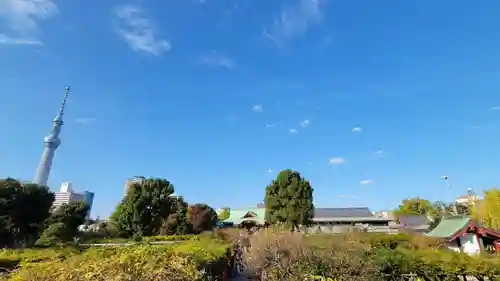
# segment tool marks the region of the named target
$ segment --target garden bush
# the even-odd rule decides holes
[[[302,281],[313,276],[330,277],[337,280],[372,280],[376,281],[395,280],[407,280],[411,276],[417,276],[422,280],[437,280],[442,281],[463,280],[464,276],[473,277],[480,281],[485,280],[491,281],[500,280],[500,255],[486,255],[470,256],[466,254],[452,251],[444,247],[442,241],[420,235],[402,234],[396,235],[365,233],[360,233],[344,235],[330,234],[319,234],[305,235],[300,233],[280,232],[273,230],[263,230],[249,237],[251,246],[248,250],[245,258],[246,264],[257,270],[256,274],[264,280],[277,281],[285,280],[290,281]]]
[[[198,239],[198,236],[193,234],[188,234],[184,235],[176,235],[156,236],[152,236],[144,238],[145,241],[152,242],[171,241],[179,241],[190,240],[194,240]]]
[[[143,280],[187,281],[206,280],[210,274],[211,280],[220,280],[223,272],[227,267],[226,244],[216,240],[203,240],[199,241],[186,241],[172,244],[156,245],[140,244],[128,247],[91,247],[81,252],[77,249],[56,249],[58,248],[17,251],[3,251],[3,256],[21,260],[19,269],[7,277],[0,277],[0,280],[52,281],[111,280],[115,281],[128,280]]]
[[[389,276],[399,276],[412,273],[426,280],[455,280],[464,276],[470,276],[474,277],[478,280],[500,280],[500,259],[498,256],[486,255],[470,256],[466,254],[449,250],[425,249],[416,250],[404,249],[380,249],[375,250],[375,256],[379,271],[386,276],[386,280],[391,280]]]

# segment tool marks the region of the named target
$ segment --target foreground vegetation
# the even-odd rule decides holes
[[[464,276],[472,276],[480,280],[500,280],[500,256],[488,255],[473,257],[446,249],[442,241],[419,235],[401,234],[393,235],[370,233],[328,234],[307,234],[271,228],[258,231],[250,236],[246,231],[233,229],[222,229],[194,236],[176,237],[181,241],[173,244],[157,245],[141,242],[129,247],[93,247],[87,248],[61,247],[1,250],[0,255],[0,267],[18,268],[10,274],[4,274],[0,280],[51,280],[114,281],[137,280],[149,281],[158,280],[175,281],[192,280],[222,280],[224,273],[228,268],[231,258],[227,250],[235,247],[238,239],[244,247],[244,263],[250,271],[254,272],[257,280],[268,281],[295,281],[312,280],[313,276],[329,277],[335,280],[352,281],[364,280],[372,281],[407,280],[411,276],[419,276],[419,280],[442,281],[463,280]],[[173,239],[171,235],[164,238],[150,238],[154,241],[167,241]]]
[[[463,280],[464,276],[474,277],[478,280],[500,280],[500,257],[489,255],[473,257],[446,249],[441,241],[418,235],[410,235],[406,234],[392,235],[369,233],[352,233],[343,235],[327,234],[304,235],[296,232],[268,230],[264,230],[247,237],[249,248],[245,258],[247,266],[256,269],[256,275],[260,280],[277,281],[302,281],[315,276],[329,277],[335,280],[351,281],[364,280],[382,281],[397,280],[407,280],[411,276],[421,278],[418,280],[438,280],[442,281]]]
[[[52,281],[93,280],[168,280],[185,281],[206,280],[210,278],[221,279],[222,275],[228,264],[227,249],[227,242],[213,238],[200,236],[195,239],[187,240],[173,244],[157,245],[142,243],[129,247],[92,247],[85,249],[80,249],[72,247],[14,250],[4,250],[0,252],[0,267],[5,267],[10,266],[12,270],[17,264],[18,268],[10,274],[4,274],[0,280]]]

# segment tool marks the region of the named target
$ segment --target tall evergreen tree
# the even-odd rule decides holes
[[[313,192],[311,185],[306,179],[302,178],[299,172],[288,169],[280,172],[277,177],[271,184],[266,187],[265,204],[266,208],[266,212],[265,216],[266,222],[271,224],[278,223],[284,223],[294,227],[301,225],[310,225],[314,215]]]
[[[164,219],[168,217],[171,213],[174,200],[171,196],[174,192],[174,186],[168,180],[164,179],[151,178],[145,179],[131,186],[127,196],[117,206],[115,211],[110,218],[113,225],[123,234],[127,236],[137,235],[142,236],[146,236],[155,235],[159,233]]]

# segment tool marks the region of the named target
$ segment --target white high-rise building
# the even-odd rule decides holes
[[[67,204],[75,202],[84,202],[86,201],[86,197],[84,193],[77,193],[73,190],[71,182],[63,182],[60,187],[60,188],[59,192],[55,192],[55,198],[54,202],[52,206],[53,208],[57,208],[64,204]]]

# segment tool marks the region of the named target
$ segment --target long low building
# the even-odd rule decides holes
[[[315,208],[314,212],[313,223],[308,229],[309,231],[337,233],[344,232],[355,231],[359,230],[373,232],[392,232],[393,228],[390,226],[391,218],[374,216],[372,212],[366,207],[358,208]],[[265,216],[265,208],[248,208],[246,209],[230,209],[230,214],[229,218],[223,221],[223,225],[230,226],[241,226],[266,225]]]

